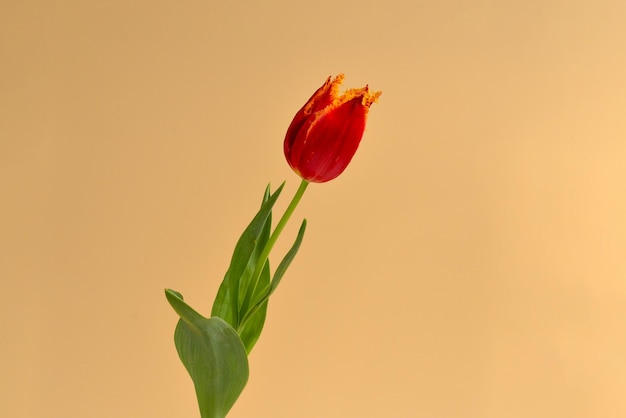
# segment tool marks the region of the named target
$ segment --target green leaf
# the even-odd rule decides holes
[[[266,301],[263,305],[259,307],[246,323],[238,332],[242,341],[246,348],[248,355],[258,340],[263,329],[266,316],[268,302]],[[219,288],[216,300],[220,299],[220,311],[215,310],[216,304],[214,304],[214,310],[211,314],[216,317],[221,317],[226,321],[231,318],[229,302],[230,302],[227,283],[223,281]],[[270,283],[270,269],[268,260],[263,269],[257,286],[254,292],[252,300],[259,299],[263,293],[267,291]],[[245,313],[240,314],[245,316]]]
[[[180,293],[166,288],[165,293],[169,303],[181,318],[177,324],[174,340],[180,358],[193,380],[202,418],[224,418],[234,404],[246,385],[249,374],[248,361],[245,348],[236,331],[226,322],[219,317],[205,318],[184,302]]]
[[[244,275],[241,279],[239,285],[240,295],[245,294],[243,302],[240,302],[239,317],[243,316],[250,305],[250,301],[255,299],[269,286],[270,280],[270,276],[269,259],[265,264],[257,283],[253,285],[251,278],[252,274]],[[244,326],[240,326],[238,332],[246,348],[247,353],[250,353],[261,334],[266,317],[267,307],[267,303],[264,303],[250,318]],[[228,281],[224,280],[220,286],[213,307],[212,315],[220,317],[232,324],[235,323],[232,312],[232,308],[230,298]],[[250,261],[255,267],[260,255],[269,239],[271,230],[271,212],[270,212],[262,232],[259,237],[253,253],[250,258]],[[269,186],[265,191],[262,203],[262,207],[267,203],[270,197]]]
[[[302,242],[306,228],[307,223],[306,219],[304,219],[298,232],[295,242],[285,256],[274,273],[274,277],[269,285],[264,287],[262,291],[257,292],[254,304],[250,311],[250,320],[266,305],[271,295],[276,289],[285,273],[298,251]]]
[[[243,296],[239,300],[239,319],[245,314],[250,306],[250,302],[255,294],[259,292],[260,288],[267,283],[269,283],[269,268],[267,271],[267,277],[253,277],[260,257],[266,246],[270,238],[272,217],[272,211],[268,215],[263,229],[257,240],[254,251],[250,258],[249,265],[251,269],[247,269],[245,273],[240,280],[239,293]],[[265,190],[262,206],[270,199],[269,186]],[[269,260],[267,260],[261,272],[261,276],[265,271],[265,267],[269,267]]]
[[[212,316],[220,317],[230,324],[234,329],[239,329],[242,312],[248,309],[242,306],[249,293],[258,287],[258,283],[253,283],[253,274],[260,254],[268,239],[270,227],[269,223],[272,208],[283,188],[284,182],[271,196],[266,189],[263,204],[251,222],[240,237],[235,248],[230,265],[220,287],[212,308]]]
[[[271,282],[271,286],[267,296],[268,299],[275,290],[279,284],[282,278],[298,251],[302,242],[306,228],[307,223],[306,219],[304,219],[298,232],[296,239],[294,243],[281,262],[275,271],[274,276]]]
[[[247,353],[249,354],[259,338],[264,326],[267,311],[268,301],[265,301],[250,318],[239,330],[240,337],[245,345]],[[256,299],[270,284],[270,274],[269,259],[263,270],[257,286],[253,295],[252,300]],[[245,315],[244,311],[241,315]]]

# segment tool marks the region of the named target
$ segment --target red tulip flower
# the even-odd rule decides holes
[[[326,81],[297,113],[287,131],[284,143],[284,153],[291,168],[306,181],[321,183],[334,179],[344,171],[355,154],[363,135],[369,109],[372,103],[376,102],[382,92],[370,92],[369,87],[351,89],[339,95],[339,87],[345,77],[341,74],[335,78],[329,77]]]

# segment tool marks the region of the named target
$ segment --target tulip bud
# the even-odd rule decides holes
[[[321,183],[334,179],[342,173],[349,164],[359,145],[364,131],[369,108],[380,96],[382,92],[370,92],[369,87],[351,89],[339,95],[339,87],[343,80],[343,74],[339,74],[334,80],[330,76],[325,82],[296,114],[287,131],[284,143],[284,151],[286,159],[293,170],[306,181]]]

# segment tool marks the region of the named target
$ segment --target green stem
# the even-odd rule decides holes
[[[255,269],[255,277],[259,276],[275,243],[295,210],[303,195],[309,183],[304,178],[301,182],[299,187],[287,208],[276,226],[276,227],[269,239],[263,251],[260,256]]]
[[[259,257],[253,275],[253,283],[257,283],[271,251],[278,238],[295,210],[301,199],[309,183],[309,182],[303,179],[302,180],[295,194],[279,221]],[[248,311],[244,313],[244,316],[239,324],[238,330],[241,330],[253,312],[249,311],[248,304],[250,301],[247,296],[244,305],[244,309]],[[254,293],[254,289],[250,294],[250,296]]]

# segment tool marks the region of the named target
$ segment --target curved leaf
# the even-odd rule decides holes
[[[283,188],[284,182],[273,194],[269,195],[269,189],[265,193],[262,206],[238,240],[229,266],[214,302],[212,309],[212,316],[219,316],[237,330],[241,321],[240,312],[248,310],[241,305],[252,296],[251,291],[258,287],[256,283],[252,283],[252,277],[259,256],[269,237],[272,208]]]
[[[205,318],[184,302],[181,295],[177,292],[167,289],[165,293],[169,303],[181,318],[177,325],[174,338],[179,357],[193,380],[202,418],[224,418],[234,404],[246,385],[249,374],[248,361],[245,348],[237,333],[229,324],[219,317]]]
[[[252,307],[248,313],[249,319],[246,317],[242,318],[243,321],[251,321],[260,310],[265,310],[270,296],[275,290],[279,284],[282,278],[298,251],[302,242],[306,228],[307,222],[304,218],[294,243],[281,262],[276,270],[272,279],[262,290],[255,293],[255,298]],[[247,327],[247,322],[245,324]]]

